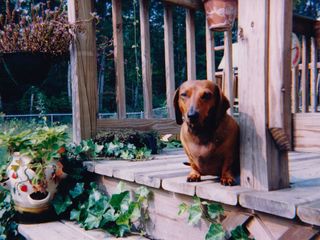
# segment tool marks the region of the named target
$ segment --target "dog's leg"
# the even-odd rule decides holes
[[[193,164],[191,164],[191,168],[192,168],[187,178],[187,182],[199,182],[201,180],[201,176],[198,170],[197,171],[197,167]]]
[[[234,158],[231,153],[230,155],[225,157],[224,162],[222,167],[222,171],[220,181],[221,184],[227,186],[232,186],[236,183],[233,171],[233,166],[232,166],[234,162]]]

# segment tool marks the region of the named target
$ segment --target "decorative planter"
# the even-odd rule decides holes
[[[238,1],[236,0],[203,0],[205,10],[209,28],[210,30],[219,31],[226,31],[231,29],[233,25],[235,19],[237,15]]]
[[[29,164],[31,161],[31,159],[18,153],[13,153],[12,160],[7,169],[7,175],[9,179],[6,182],[7,188],[10,189],[15,208],[19,213],[23,213],[40,214],[46,212],[50,207],[50,203],[56,193],[57,187],[61,179],[63,179],[66,175],[62,170],[62,164],[58,161],[54,160],[50,162],[47,166],[45,170],[45,180],[46,184],[44,192],[40,192],[38,188],[32,184],[32,179],[35,175],[35,172],[29,168]]]

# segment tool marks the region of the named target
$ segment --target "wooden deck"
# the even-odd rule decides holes
[[[305,223],[320,226],[320,153],[305,153],[291,152],[289,155],[290,161],[289,165],[290,171],[290,178],[291,188],[274,191],[266,192],[252,190],[238,186],[227,187],[221,186],[216,177],[212,176],[205,176],[200,183],[189,183],[185,181],[190,167],[181,164],[188,159],[182,150],[171,150],[155,156],[152,160],[140,162],[131,162],[120,160],[106,160],[90,162],[85,163],[89,170],[106,177],[123,180],[150,187],[190,196],[196,195],[201,198],[218,202],[228,205],[237,206],[290,219],[298,218]]]

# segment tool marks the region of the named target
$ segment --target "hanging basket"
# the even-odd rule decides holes
[[[208,23],[209,29],[215,31],[219,31],[217,32],[231,30],[232,27],[234,22],[237,15],[238,1],[236,0],[203,0],[205,12],[206,12],[206,16]]]

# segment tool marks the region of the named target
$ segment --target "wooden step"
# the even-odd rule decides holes
[[[54,221],[56,222],[51,222],[35,224],[19,224],[18,230],[21,235],[25,237],[26,240],[106,240],[104,239],[113,240],[146,240],[147,238],[140,236],[130,236],[122,238],[117,238],[113,236],[107,232],[102,230],[91,230],[87,231],[82,228],[74,222],[68,221]]]

